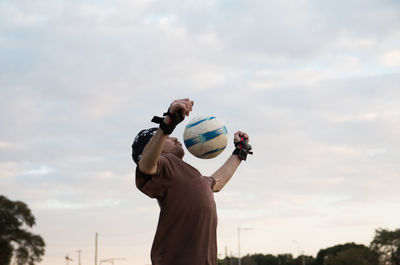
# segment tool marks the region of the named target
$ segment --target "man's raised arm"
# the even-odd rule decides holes
[[[163,150],[164,144],[169,134],[175,129],[176,125],[182,121],[192,110],[194,102],[187,98],[183,99],[174,100],[170,106],[167,113],[165,113],[166,117],[154,117],[153,121],[160,124],[160,127],[157,131],[155,135],[151,138],[149,142],[145,147],[142,154],[138,164],[140,171],[146,174],[155,174],[157,171],[157,164],[160,156]]]

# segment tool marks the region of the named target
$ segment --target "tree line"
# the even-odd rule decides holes
[[[375,231],[375,236],[369,246],[351,243],[336,245],[319,251],[315,257],[302,255],[295,258],[292,254],[281,254],[277,255],[267,254],[254,254],[245,256],[241,258],[241,265],[400,265],[400,229],[392,230],[380,228]],[[24,202],[18,201],[12,201],[0,194],[0,265],[9,265],[14,260],[13,264],[20,265],[28,264],[33,265],[40,262],[45,252],[45,242],[41,236],[34,234],[29,231],[35,224],[35,219],[30,209]],[[238,259],[234,257],[228,257],[218,261],[218,265],[239,265]]]
[[[390,230],[381,228],[376,230],[374,238],[369,246],[353,243],[340,244],[320,250],[315,257],[311,256],[301,255],[295,258],[292,254],[280,254],[276,255],[268,254],[254,254],[245,256],[241,258],[241,265],[400,265],[400,229]],[[218,261],[218,265],[239,265],[238,258],[234,257],[226,257],[226,258]]]

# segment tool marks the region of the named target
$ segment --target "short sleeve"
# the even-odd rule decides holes
[[[166,194],[168,188],[170,184],[171,178],[171,168],[169,159],[164,156],[160,156],[157,166],[157,171],[154,175],[150,175],[140,172],[138,165],[136,168],[136,185],[139,190],[148,196],[152,198],[156,198],[157,199],[162,200]]]
[[[203,177],[209,182],[211,190],[215,189],[214,188],[214,186],[216,182],[214,178],[212,177]]]

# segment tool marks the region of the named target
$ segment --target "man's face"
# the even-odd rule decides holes
[[[168,136],[163,147],[163,153],[172,153],[181,159],[184,157],[184,149],[182,148],[182,144],[179,142],[177,138]]]

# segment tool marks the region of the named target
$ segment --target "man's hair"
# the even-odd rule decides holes
[[[145,129],[139,132],[135,138],[133,143],[132,146],[132,159],[137,165],[141,157],[141,155],[145,147],[150,140],[155,134],[158,128],[148,128],[150,129]]]

